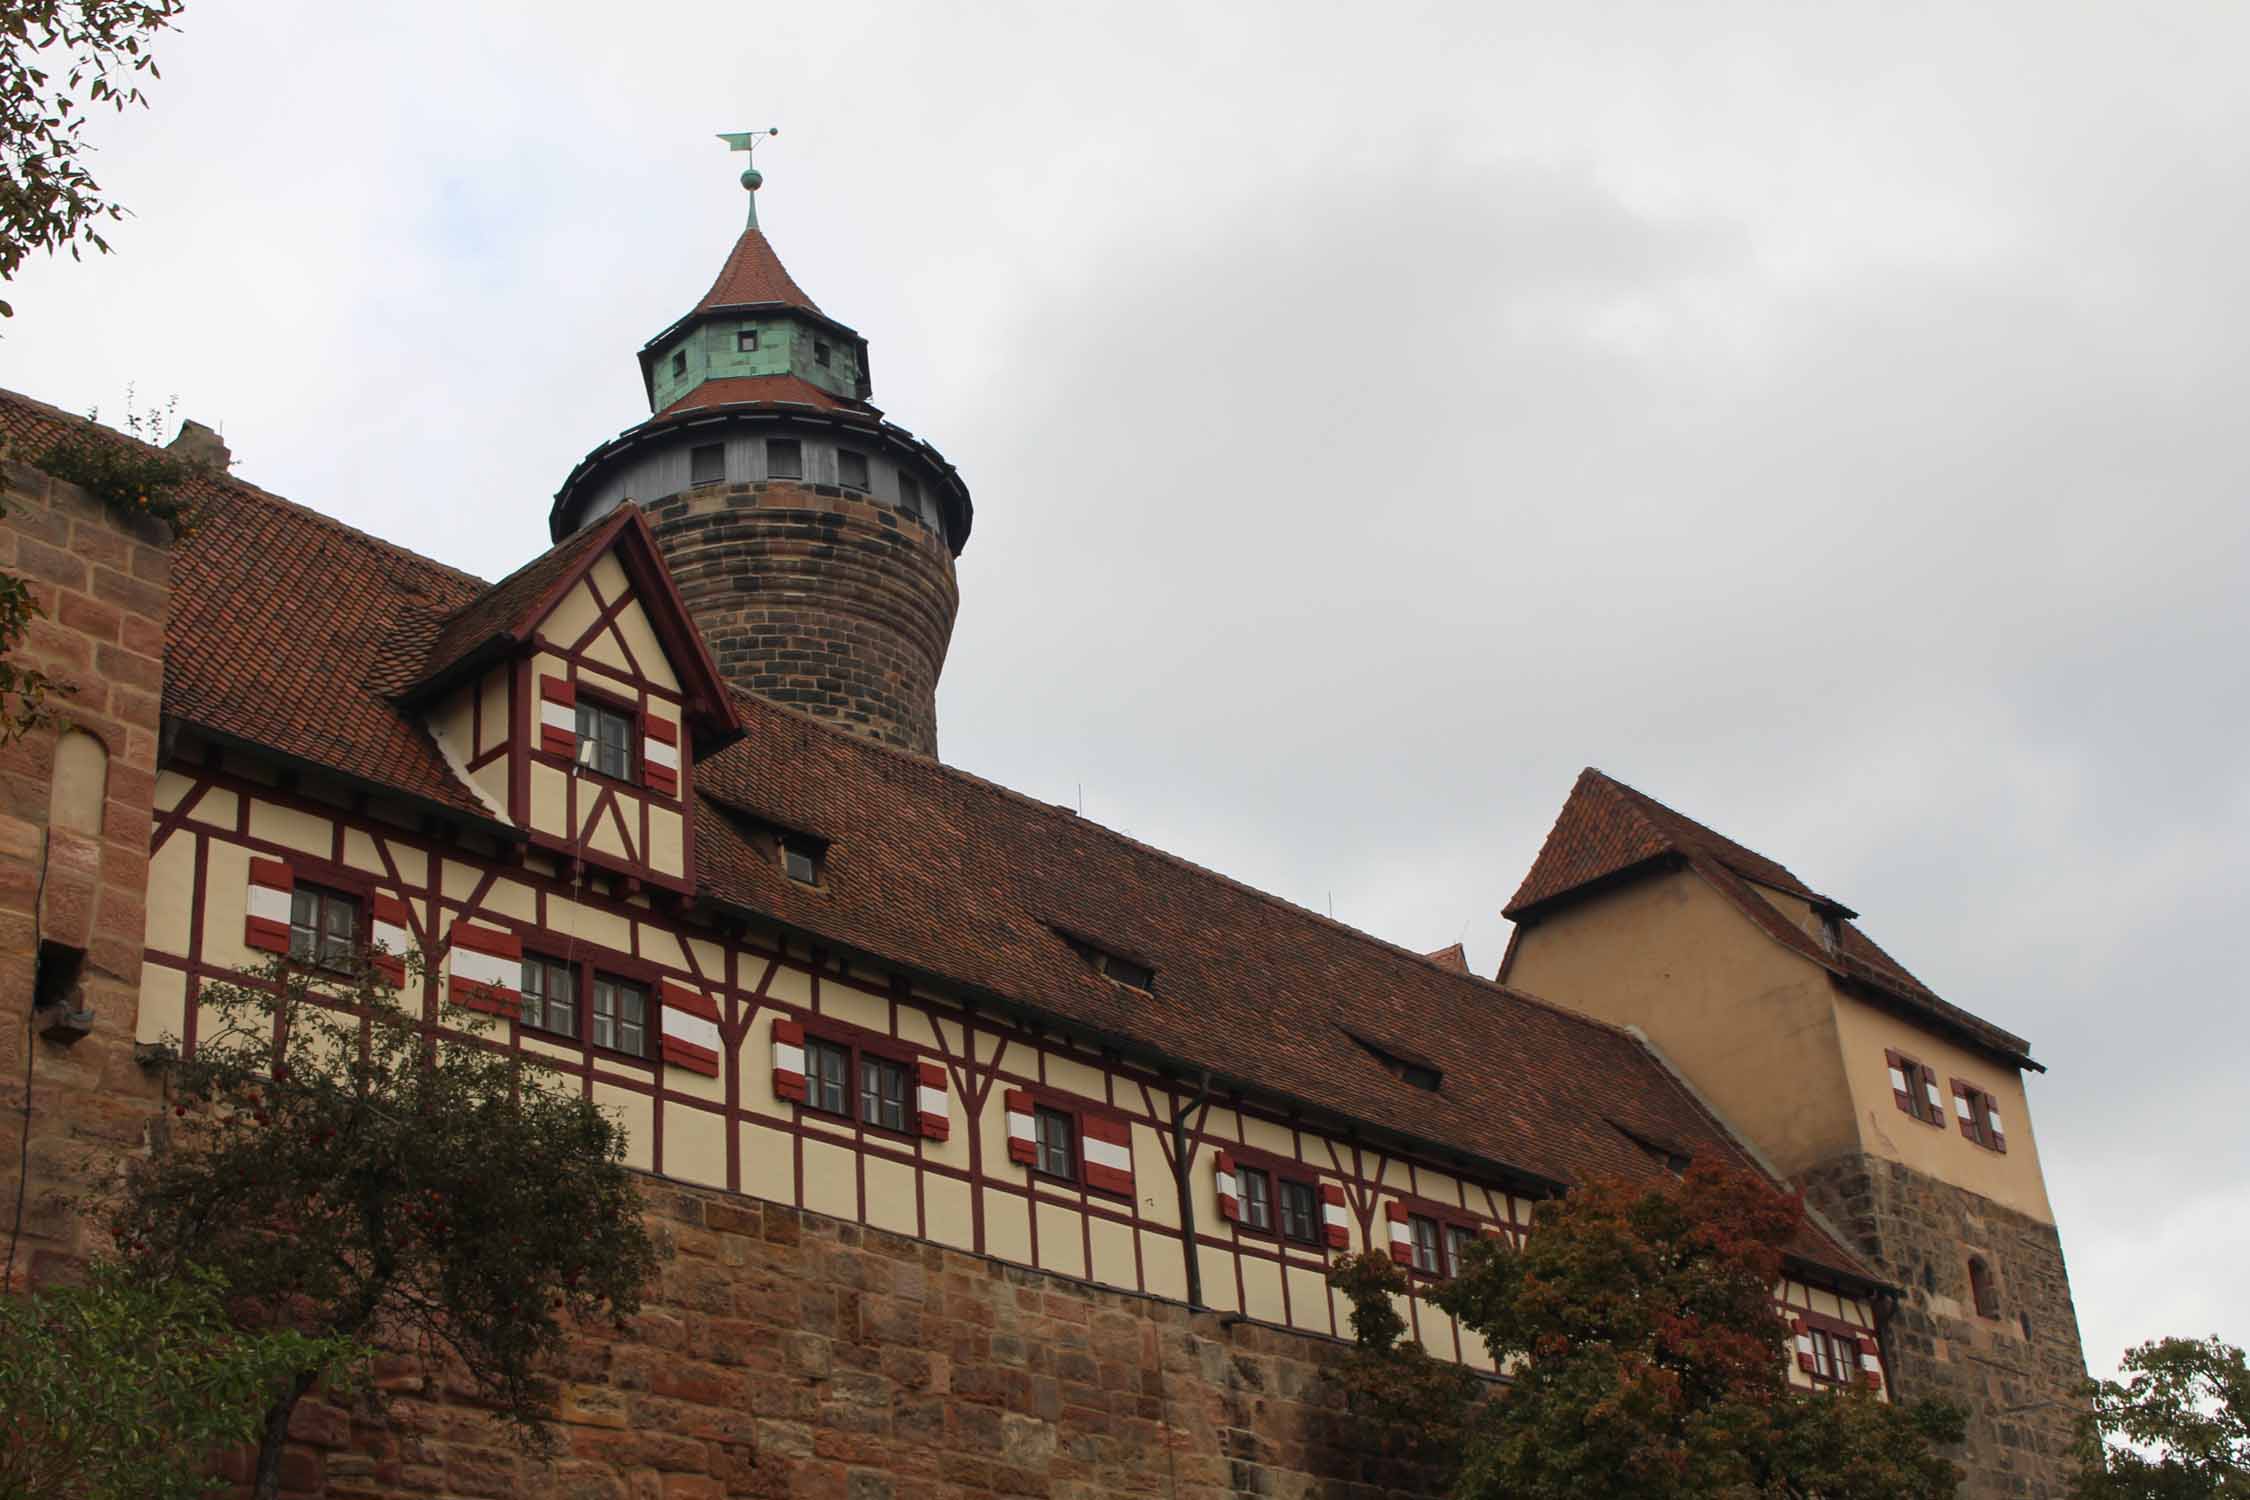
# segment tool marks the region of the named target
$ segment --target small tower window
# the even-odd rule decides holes
[[[831,354],[830,347],[826,342],[815,340],[814,345],[814,357],[817,364],[827,368],[831,363]]]
[[[684,348],[674,352],[671,361],[671,372],[674,378],[685,376],[687,364],[687,356]]]
[[[690,483],[697,486],[722,482],[725,478],[724,446],[719,444],[695,446],[690,452]]]
[[[838,449],[839,482],[842,486],[864,491],[869,488],[869,466],[867,455],[846,449]]]
[[[754,327],[748,327],[737,330],[737,352],[745,353],[756,352],[759,347],[759,339],[758,330]]]
[[[801,478],[803,473],[801,443],[796,439],[769,439],[766,443],[767,474],[771,478]]]
[[[1989,1267],[1981,1257],[1971,1257],[1968,1264],[1972,1300],[1978,1317],[1996,1320],[2000,1315],[1999,1300]]]
[[[898,508],[919,521],[926,521],[920,486],[914,478],[902,471],[898,476],[899,491]]]

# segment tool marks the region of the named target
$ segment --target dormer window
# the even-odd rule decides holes
[[[800,834],[784,834],[777,839],[777,847],[784,874],[790,881],[816,887],[820,882],[824,860],[825,846],[818,841]]]
[[[1442,1071],[1432,1062],[1407,1056],[1348,1031],[1347,1035],[1391,1074],[1411,1086],[1431,1092],[1438,1091],[1442,1084]]]
[[[756,327],[748,327],[737,330],[737,350],[741,353],[757,352],[759,345],[759,335]]]
[[[602,775],[629,782],[633,777],[633,719],[628,713],[588,699],[582,693],[576,706],[579,765]]]
[[[671,361],[671,373],[674,378],[684,377],[687,365],[687,357],[685,349],[674,351]]]
[[[866,491],[869,487],[869,461],[865,454],[846,449],[838,449],[838,462],[839,482],[843,487]]]
[[[817,340],[814,343],[814,357],[817,364],[823,367],[828,367],[831,363],[831,352],[830,347],[826,342]]]

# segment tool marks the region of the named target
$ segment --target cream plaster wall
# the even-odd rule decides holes
[[[1873,1005],[1839,992],[1834,997],[1837,1029],[1846,1060],[1851,1097],[1859,1116],[1862,1149],[1988,1198],[2047,1225],[2055,1223],[2038,1158],[2022,1072],[1985,1055],[1943,1039]],[[1889,1080],[1885,1052],[1893,1048],[1934,1070],[1946,1118],[1942,1126],[1927,1124],[1898,1109]],[[2005,1153],[1995,1152],[1964,1136],[1957,1125],[1951,1086],[1956,1077],[1993,1095],[2004,1125]]]
[[[1504,982],[1612,1023],[1639,1026],[1725,1115],[1751,1138],[1782,1173],[1791,1176],[1858,1145],[1827,972],[1776,943],[1695,873],[1681,869],[1636,881],[1573,904],[1519,931]]]

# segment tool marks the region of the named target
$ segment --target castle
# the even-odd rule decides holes
[[[1308,1372],[1345,1323],[1323,1273],[1339,1252],[1380,1246],[1427,1284],[1476,1236],[1522,1237],[1535,1203],[1597,1173],[1656,1181],[1696,1159],[1750,1165],[1803,1188],[1812,1207],[1777,1293],[1797,1327],[1793,1381],[1954,1397],[1972,1409],[1966,1496],[2058,1496],[2082,1352],[2024,1090],[2029,1044],[1933,993],[1792,872],[1594,770],[1584,773],[1506,912],[1517,926],[1496,981],[1473,976],[1457,951],[1411,953],[938,762],[935,703],[974,506],[953,465],[875,408],[866,341],[800,290],[757,225],[754,169],[750,219],[705,296],[638,354],[652,415],[586,454],[553,499],[550,547],[498,584],[477,579],[211,469],[188,486],[197,528],[177,543],[22,463],[8,464],[0,562],[31,581],[46,608],[25,654],[79,681],[69,724],[0,751],[0,962],[22,1025],[0,1042],[0,1089],[28,1106],[24,1262],[35,1279],[92,1250],[89,1228],[41,1194],[81,1171],[85,1144],[139,1150],[157,1099],[156,1043],[196,1044],[201,987],[281,952],[314,963],[372,946],[428,956],[408,1000],[434,1024],[469,1006],[620,1116],[679,1255],[638,1328],[579,1360],[564,1389],[569,1458],[559,1480],[496,1452],[438,1391],[401,1388],[389,1426],[311,1403],[287,1478],[303,1494],[631,1494],[1310,1493],[1325,1479]],[[20,458],[72,422],[30,398],[0,392],[0,425]],[[1412,1333],[1436,1354],[1490,1370],[1479,1343],[1416,1297]]]

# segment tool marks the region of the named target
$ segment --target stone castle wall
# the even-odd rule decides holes
[[[125,1154],[139,1149],[156,1106],[157,1081],[133,1059],[161,705],[163,639],[169,604],[169,555],[166,531],[151,520],[124,520],[78,489],[20,463],[0,463],[0,566],[24,579],[44,611],[13,660],[69,682],[50,702],[67,720],[0,746],[0,997],[0,1159],[14,1166],[29,1134],[13,1280],[20,1287],[84,1255],[89,1227],[71,1200]],[[18,1173],[0,1175],[0,1234],[12,1230],[18,1209]],[[55,1026],[58,1016],[90,1013],[90,1019]]]
[[[1908,1400],[1929,1396],[1951,1400],[1970,1411],[1961,1500],[2063,1500],[2075,1469],[2069,1451],[2086,1369],[2060,1242],[2056,1228],[1887,1160],[1856,1154],[1814,1168],[1805,1181],[1808,1200],[1841,1227],[1887,1276],[1906,1290],[1887,1332],[1895,1395]],[[1994,1272],[1999,1316],[1979,1317],[1969,1285],[1970,1257],[1980,1257]]]
[[[641,1312],[625,1330],[587,1329],[563,1360],[558,1451],[549,1461],[513,1449],[490,1415],[403,1359],[383,1368],[379,1393],[348,1407],[308,1400],[297,1414],[283,1480],[292,1497],[537,1496],[545,1500],[719,1500],[723,1497],[796,1497],[800,1500],[956,1500],[995,1494],[1093,1500],[1103,1497],[1348,1496],[1361,1500],[1434,1493],[1428,1472],[1362,1448],[1364,1429],[1347,1422],[1321,1369],[1342,1348],[1337,1342],[1070,1280],[792,1208],[648,1179],[650,1226],[670,1252]]]
[[[935,757],[937,745],[935,695],[959,602],[952,559],[941,536],[870,496],[832,486],[789,481],[760,481],[701,487],[648,504],[649,519],[683,599],[727,679],[736,686],[875,739]]]

